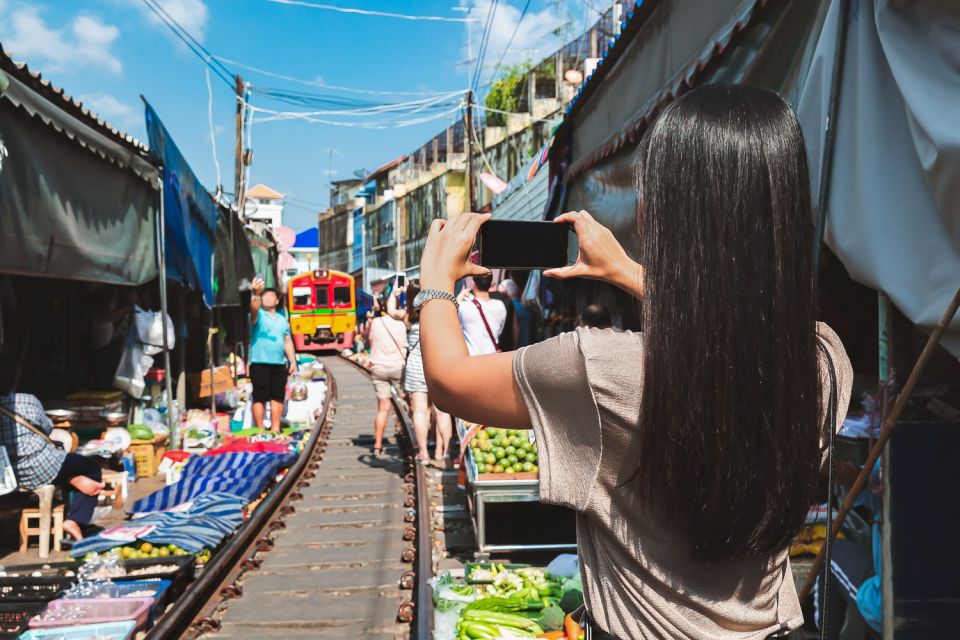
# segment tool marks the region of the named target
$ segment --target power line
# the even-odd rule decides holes
[[[153,12],[161,22],[216,74],[222,80],[233,90],[234,84],[234,74],[226,66],[221,63],[193,36],[158,4],[156,0],[142,0],[143,4]]]
[[[523,8],[517,23],[505,47],[502,52],[500,57],[491,74],[490,80],[492,81],[494,76],[501,67],[502,63],[510,48],[529,9],[532,0],[527,0]]]
[[[473,22],[477,21],[476,19],[439,16],[411,15],[372,10],[367,10],[322,4],[300,0],[266,0],[269,2],[280,4],[306,7],[316,9],[333,11],[341,13],[394,18],[415,21],[449,22],[456,23]]]
[[[478,53],[477,63],[471,84],[471,87],[475,92],[478,87],[481,75],[487,47],[492,30],[492,27],[499,2],[499,0],[493,0],[488,11],[487,18]]]
[[[237,67],[267,76],[276,78],[299,84],[338,91],[372,95],[399,95],[422,96],[432,96],[439,95],[446,92],[427,92],[359,89],[350,87],[329,84],[315,80],[306,80],[256,67],[220,56],[214,56],[219,60]]]

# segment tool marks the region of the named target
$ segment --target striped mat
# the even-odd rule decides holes
[[[192,456],[184,469],[180,480],[157,491],[134,503],[131,513],[148,513],[166,510],[205,494],[217,492],[225,492],[251,500],[260,494],[281,468],[291,466],[297,455],[287,454],[240,452],[211,456]]]
[[[184,511],[156,513],[135,520],[137,526],[153,525],[157,528],[139,539],[138,543],[149,542],[155,545],[174,544],[187,551],[195,553],[205,549],[213,549],[228,535],[232,533],[243,521],[242,509],[248,502],[247,498],[227,493],[210,493],[199,497]],[[101,552],[125,544],[117,541],[106,539],[101,534],[81,540],[72,546],[71,556],[79,558],[90,552]]]

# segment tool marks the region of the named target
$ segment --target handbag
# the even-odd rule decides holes
[[[501,348],[497,339],[494,335],[486,318],[481,304],[477,298],[473,298],[472,301],[479,313],[484,326],[495,348],[496,352],[501,352]]]

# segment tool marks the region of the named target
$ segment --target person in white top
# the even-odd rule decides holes
[[[489,275],[474,275],[468,292],[462,293],[458,313],[469,355],[488,355],[500,351],[498,341],[506,320],[507,312],[505,305],[501,301],[490,298],[489,291],[493,278]]]

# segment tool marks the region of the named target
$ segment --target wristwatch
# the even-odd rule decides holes
[[[459,303],[454,295],[445,291],[434,289],[424,289],[419,292],[414,299],[413,306],[415,310],[419,311],[423,306],[427,302],[434,299],[439,299],[448,301],[453,303],[458,311],[459,307]]]

